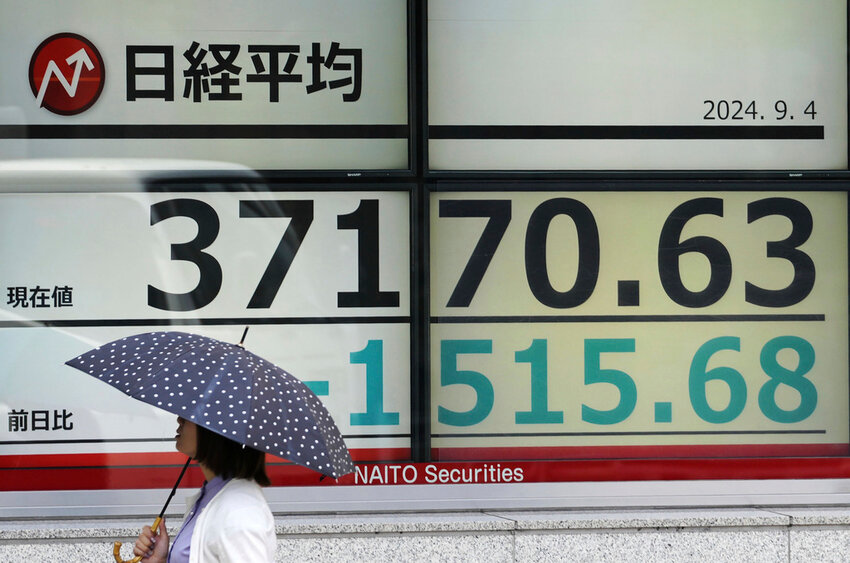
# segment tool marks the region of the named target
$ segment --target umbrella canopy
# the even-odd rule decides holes
[[[182,417],[200,426],[244,445],[267,452],[334,478],[353,472],[354,466],[338,428],[322,403],[305,384],[284,370],[237,345],[198,335],[173,331],[140,334],[113,341],[65,363],[112,385],[132,397]]]

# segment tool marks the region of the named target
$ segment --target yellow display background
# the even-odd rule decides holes
[[[431,194],[431,298],[432,434],[454,434],[690,432],[735,431],[741,434],[676,434],[568,436],[434,437],[433,447],[480,446],[650,445],[847,443],[848,439],[848,355],[847,200],[844,192],[494,192]],[[583,305],[569,309],[554,309],[538,303],[529,289],[524,266],[524,239],[529,216],[540,203],[556,197],[574,198],[588,206],[597,222],[600,240],[599,278],[593,294]],[[697,197],[718,197],[724,201],[724,216],[702,215],[687,222],[680,240],[700,235],[718,239],[730,253],[733,273],[729,289],[717,303],[703,308],[682,307],[667,297],[659,280],[657,256],[661,227],[675,206]],[[814,260],[817,280],[810,294],[798,304],[781,308],[760,307],[744,301],[744,285],[746,280],[766,289],[782,289],[792,281],[793,267],[784,259],[766,257],[765,243],[785,239],[790,233],[790,221],[775,215],[747,224],[747,204],[768,197],[790,197],[807,205],[813,217],[813,233],[800,249]],[[758,408],[758,391],[768,379],[758,361],[765,342],[785,334],[803,338],[815,348],[815,365],[806,376],[818,391],[817,407],[811,416],[795,424],[772,422]],[[688,371],[699,346],[720,336],[740,337],[740,352],[724,350],[712,355],[707,369],[725,365],[742,373],[747,385],[746,407],[734,421],[718,425],[701,420],[691,407],[688,390]],[[438,200],[447,199],[509,199],[512,203],[512,220],[469,307],[445,306],[487,219],[439,217]],[[457,411],[468,411],[476,401],[471,387],[460,385],[440,386],[440,341],[447,339],[492,339],[494,353],[459,355],[458,368],[484,373],[493,384],[495,400],[490,416],[472,427],[453,427],[437,422],[438,406]],[[595,338],[634,338],[635,353],[603,353],[600,368],[625,371],[637,386],[637,406],[625,421],[611,425],[590,424],[581,421],[581,404],[598,409],[613,409],[620,395],[611,384],[584,385],[584,340]],[[515,412],[530,409],[530,364],[514,362],[514,352],[527,349],[535,338],[548,340],[548,409],[564,411],[564,424],[516,425]],[[571,219],[562,215],[551,222],[546,260],[552,285],[561,292],[571,288],[576,276],[576,234]],[[486,322],[451,323],[452,317],[558,315],[569,321],[569,316],[634,315],[701,315],[686,322]],[[707,259],[694,253],[682,257],[680,268],[684,282],[693,291],[704,289],[709,273]],[[640,281],[640,306],[617,305],[617,280]],[[825,321],[798,320],[742,321],[715,318],[721,315],[804,315],[825,315]],[[728,385],[711,381],[706,388],[709,404],[720,410],[728,403]],[[775,397],[781,409],[794,409],[799,403],[799,393],[781,384]],[[655,422],[655,402],[672,403],[672,423]],[[796,366],[796,354],[787,350],[780,353],[779,362],[790,370]],[[751,431],[825,431],[812,434],[756,434]]]

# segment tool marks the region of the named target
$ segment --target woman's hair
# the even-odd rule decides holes
[[[265,453],[243,445],[199,426],[197,426],[197,445],[195,459],[216,474],[226,478],[237,478],[252,479],[263,487],[271,484],[265,469]]]

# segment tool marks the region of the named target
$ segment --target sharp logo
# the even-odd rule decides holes
[[[95,103],[103,90],[105,79],[105,68],[100,54],[93,44],[86,38],[72,33],[60,33],[52,36],[43,41],[34,52],[31,58],[29,68],[29,82],[38,106],[60,115],[75,115],[87,110]]]

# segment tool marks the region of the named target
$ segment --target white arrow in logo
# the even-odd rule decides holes
[[[83,66],[90,72],[95,66],[83,47],[66,59],[66,62],[70,67],[75,65],[73,77],[69,83],[63,73],[53,59],[49,61],[43,76],[37,97],[37,103],[40,108],[43,104],[44,97],[52,75],[58,79],[71,99],[75,97]]]

